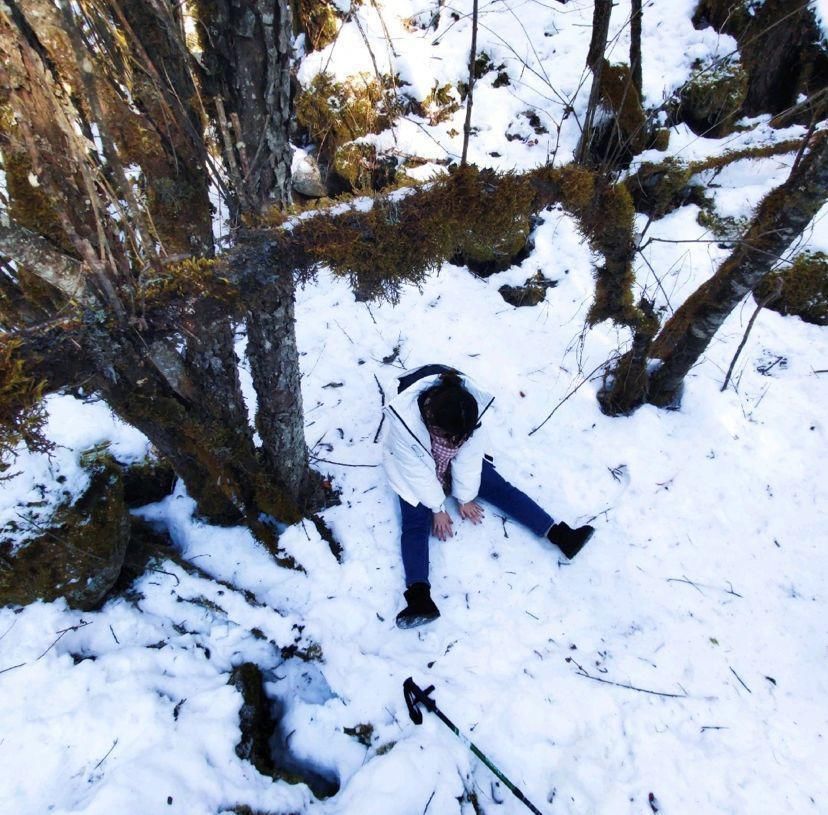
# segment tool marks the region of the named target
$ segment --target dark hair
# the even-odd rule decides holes
[[[441,373],[439,382],[422,393],[417,400],[426,425],[441,431],[455,444],[460,444],[470,437],[478,425],[478,407],[476,399],[463,385],[462,381],[457,373]]]

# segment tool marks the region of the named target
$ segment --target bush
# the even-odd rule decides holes
[[[688,186],[692,173],[691,169],[676,159],[670,158],[658,164],[643,162],[636,174],[627,179],[625,183],[631,195],[637,212],[642,212],[656,219],[660,218],[682,205],[689,196]]]
[[[320,73],[313,80],[296,98],[296,115],[298,123],[307,130],[311,140],[319,146],[320,156],[331,158],[339,146],[372,133],[378,133],[388,128],[397,111],[389,89],[373,79],[364,76],[356,77],[346,82],[338,82],[328,73]]]
[[[296,9],[296,16],[299,28],[305,33],[311,50],[321,50],[334,41],[339,29],[339,19],[335,7],[324,0],[297,0]]]
[[[680,89],[680,115],[694,133],[713,138],[720,138],[734,131],[734,123],[746,98],[748,86],[748,76],[738,59],[705,66],[698,62],[693,66],[697,73]]]
[[[769,296],[778,285],[778,281],[782,280],[782,289],[779,297],[767,304],[767,308],[772,309],[783,315],[794,315],[800,317],[803,321],[822,326],[828,325],[828,256],[822,252],[804,252],[796,257],[792,265],[785,269],[766,275],[754,292],[754,297],[760,302]]]

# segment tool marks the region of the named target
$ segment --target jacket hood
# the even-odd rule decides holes
[[[386,405],[385,410],[393,407],[400,413],[407,412],[412,403],[416,404],[419,396],[426,390],[439,383],[439,374],[424,377],[399,394]],[[493,396],[477,386],[473,379],[461,373],[459,375],[464,388],[470,392],[477,402],[478,408],[478,416],[481,417],[494,400]]]

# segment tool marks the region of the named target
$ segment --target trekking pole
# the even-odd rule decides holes
[[[423,716],[418,706],[421,702],[428,710],[436,715],[469,749],[476,756],[485,764],[530,811],[536,815],[543,815],[525,796],[522,791],[511,782],[494,764],[490,759],[477,748],[437,706],[434,700],[429,696],[435,690],[433,685],[423,690],[410,677],[404,681],[403,689],[405,698],[411,720],[417,725],[422,724]]]

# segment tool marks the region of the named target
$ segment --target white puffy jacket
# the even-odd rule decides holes
[[[388,429],[385,436],[383,454],[383,465],[392,488],[402,499],[413,506],[421,503],[435,512],[444,510],[445,492],[436,475],[435,462],[432,455],[430,437],[420,412],[418,398],[421,393],[439,382],[439,375],[425,377],[414,383],[385,406]],[[467,503],[478,496],[486,441],[482,426],[463,444],[451,463],[452,494],[460,503]],[[482,416],[493,401],[493,397],[479,389],[467,376],[460,374],[464,386],[476,399],[478,406],[478,416]]]

